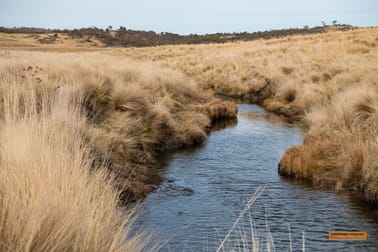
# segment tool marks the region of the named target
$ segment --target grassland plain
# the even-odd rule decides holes
[[[160,68],[148,63],[137,63],[129,59],[114,57],[96,53],[54,53],[1,51],[0,72],[1,108],[0,133],[0,251],[137,251],[148,245],[148,237],[141,234],[130,235],[131,217],[122,211],[119,199],[129,201],[142,198],[153,188],[149,181],[149,167],[154,165],[159,153],[165,151],[200,143],[205,140],[212,123],[217,120],[236,117],[237,109],[233,103],[221,101],[206,92],[202,92],[196,84],[178,72]]]
[[[376,203],[378,199],[378,161],[376,155],[378,148],[378,111],[377,60],[378,28],[344,31],[331,31],[322,34],[284,37],[276,39],[221,44],[164,46],[147,48],[103,48],[59,37],[64,42],[50,45],[33,44],[35,40],[27,41],[29,35],[0,34],[0,94],[1,99],[0,146],[0,249],[7,251],[41,250],[58,251],[68,248],[75,251],[139,250],[146,245],[143,235],[130,236],[124,243],[124,235],[129,229],[128,222],[118,204],[119,197],[130,200],[142,197],[151,190],[148,180],[148,167],[153,166],[159,152],[203,142],[214,120],[236,117],[237,110],[233,103],[217,100],[210,92],[243,99],[255,103],[299,123],[306,131],[304,144],[287,149],[278,167],[282,174],[310,180],[314,184],[339,190],[349,190],[361,193],[363,199]]]
[[[164,46],[155,48],[126,49],[111,53],[123,54],[141,61],[149,60],[159,62],[163,66],[178,70],[197,81],[206,90],[210,89],[216,93],[237,98],[261,105],[268,110],[284,116],[293,121],[299,122],[306,131],[305,139],[303,145],[293,147],[287,150],[278,166],[281,174],[307,179],[317,185],[338,190],[358,192],[362,198],[376,204],[378,200],[378,161],[375,153],[378,153],[378,28],[362,28],[344,32],[331,29],[325,34],[291,36],[275,39],[233,43],[190,46]]]

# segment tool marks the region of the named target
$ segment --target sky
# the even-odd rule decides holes
[[[200,34],[222,32],[246,32],[262,31],[274,29],[303,27],[307,25],[311,27],[321,25],[322,21],[330,25],[334,19],[339,23],[360,26],[378,26],[378,0],[315,0],[311,1],[301,0],[108,0],[104,1],[96,0],[0,0],[0,26],[11,27],[15,26],[67,29],[97,26],[104,29],[110,25],[117,30],[120,26],[124,26],[128,29],[145,30],[152,30],[158,32],[172,32],[182,34],[196,33]]]

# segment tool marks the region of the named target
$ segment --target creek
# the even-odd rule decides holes
[[[260,249],[267,249],[266,240],[273,240],[275,251],[289,251],[290,245],[294,251],[302,250],[303,242],[303,234],[306,251],[377,251],[378,247],[378,212],[347,195],[314,188],[305,183],[283,177],[278,174],[277,165],[284,152],[289,146],[302,143],[303,139],[301,130],[293,124],[287,122],[255,105],[239,104],[238,123],[211,133],[205,144],[192,149],[178,151],[165,158],[165,165],[160,170],[160,175],[163,179],[156,190],[145,199],[143,210],[137,221],[138,226],[142,226],[144,230],[152,231],[157,242],[166,241],[159,251],[215,251],[229,231],[246,205],[249,198],[261,187],[266,187],[233,230],[224,246],[225,252],[233,249],[237,251],[245,249],[252,250],[252,232],[260,241]],[[368,231],[368,241],[328,241],[328,232],[333,230],[348,231]],[[270,230],[270,236],[266,235]]]

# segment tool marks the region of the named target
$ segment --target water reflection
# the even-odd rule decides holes
[[[227,120],[221,120],[214,122],[212,126],[211,131],[212,132],[218,131],[227,128],[232,128],[236,126],[238,122],[237,119],[231,119]]]

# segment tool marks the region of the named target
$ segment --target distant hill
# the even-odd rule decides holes
[[[238,33],[221,33],[198,35],[199,34],[181,35],[167,32],[159,33],[152,31],[147,31],[131,30],[121,26],[118,30],[107,29],[103,29],[95,27],[69,30],[48,29],[23,27],[12,28],[0,27],[0,32],[7,33],[38,34],[46,34],[50,33],[65,34],[74,39],[85,39],[87,40],[96,39],[102,42],[106,47],[140,47],[164,45],[185,44],[195,44],[218,43],[222,43],[238,41],[249,41],[259,39],[267,39],[293,35],[321,33],[328,31],[329,29],[336,30],[348,30],[356,28],[350,25],[334,25],[332,26],[325,26],[283,29],[279,30],[261,31],[250,33],[246,32]],[[53,37],[48,41],[41,40],[40,43],[54,43],[54,39]]]

